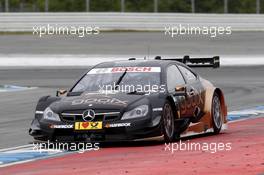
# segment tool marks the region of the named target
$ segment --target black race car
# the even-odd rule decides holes
[[[153,60],[141,60],[131,59],[124,61],[105,62],[92,67],[78,80],[68,92],[65,90],[59,90],[56,97],[46,96],[42,97],[38,102],[35,113],[35,117],[32,122],[28,133],[37,140],[58,140],[97,141],[132,140],[160,136],[164,136],[165,142],[170,142],[177,138],[182,134],[211,132],[218,133],[226,122],[227,109],[225,103],[224,96],[221,90],[215,87],[209,82],[201,77],[189,67],[219,67],[219,57],[207,58],[190,58],[187,56],[181,59],[162,59],[158,56]]]

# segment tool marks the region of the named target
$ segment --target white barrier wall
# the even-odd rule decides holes
[[[264,31],[264,15],[250,14],[194,14],[172,13],[0,13],[0,31],[32,31],[34,26],[40,26],[50,24],[50,25],[67,26],[98,26],[102,30],[164,30],[165,26],[176,26],[180,24],[199,27],[208,26],[222,26],[224,27],[231,26],[233,30],[251,30]]]

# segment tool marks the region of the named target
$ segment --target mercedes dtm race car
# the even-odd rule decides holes
[[[186,56],[182,59],[162,59],[158,56],[153,60],[141,60],[131,59],[124,61],[105,62],[97,65],[89,69],[73,86],[68,92],[65,90],[59,90],[56,97],[46,96],[40,98],[35,111],[35,117],[32,122],[29,130],[29,134],[38,140],[46,140],[73,139],[78,141],[82,140],[107,141],[134,140],[159,136],[163,136],[166,142],[170,142],[180,137],[181,134],[210,132],[219,133],[221,129],[226,122],[227,109],[223,93],[220,89],[215,87],[208,81],[199,76],[191,67],[219,67],[219,57],[207,58],[190,58]]]

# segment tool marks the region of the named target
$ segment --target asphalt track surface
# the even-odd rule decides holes
[[[51,68],[0,68],[0,84],[9,84],[22,86],[39,87],[35,89],[16,92],[4,92],[0,93],[0,109],[1,113],[0,124],[0,148],[13,147],[27,144],[33,140],[28,134],[28,130],[31,121],[34,115],[34,110],[37,102],[40,97],[46,95],[55,95],[55,91],[60,88],[68,89],[86,70],[86,68],[58,68],[55,67]],[[264,66],[257,67],[223,67],[219,69],[213,69],[209,68],[203,69],[196,69],[203,77],[209,80],[219,87],[222,88],[225,94],[229,111],[238,110],[256,106],[259,105],[264,105],[264,77],[263,79]]]
[[[93,55],[102,54],[109,55],[132,55],[130,56],[139,55],[170,55],[181,56],[189,54],[190,55],[230,55],[228,56],[236,55],[249,56],[260,55],[264,55],[263,43],[264,37],[263,32],[233,32],[232,35],[224,36],[220,36],[215,38],[211,38],[207,36],[199,35],[186,35],[172,38],[164,35],[164,32],[138,32],[134,33],[128,32],[107,32],[109,33],[102,32],[101,34],[82,38],[79,38],[75,36],[57,36],[53,35],[45,36],[40,38],[35,35],[0,35],[0,54],[67,54],[72,55],[76,54]]]

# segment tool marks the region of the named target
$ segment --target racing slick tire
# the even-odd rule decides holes
[[[218,134],[221,130],[223,123],[222,117],[221,102],[218,94],[216,93],[214,93],[212,100],[211,117],[212,115],[213,129],[215,134]]]
[[[178,135],[175,131],[175,116],[174,116],[172,107],[169,101],[166,101],[163,107],[162,116],[162,123],[161,130],[162,128],[162,133],[164,136],[164,140],[167,144],[168,143],[175,141],[178,137]]]

